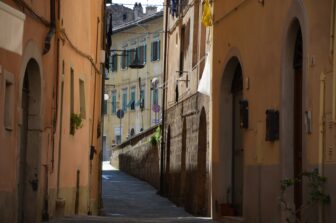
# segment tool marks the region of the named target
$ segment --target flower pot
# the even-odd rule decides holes
[[[233,207],[229,204],[225,204],[227,203],[224,204],[220,204],[221,216],[234,216],[234,211]]]

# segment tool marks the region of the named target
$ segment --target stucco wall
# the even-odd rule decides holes
[[[225,72],[229,61],[233,57],[237,57],[242,65],[244,83],[243,92],[243,98],[249,101],[249,127],[243,132],[244,166],[244,185],[243,214],[242,218],[249,222],[260,222],[285,221],[284,216],[278,205],[278,200],[280,180],[289,177],[293,177],[293,147],[292,140],[293,134],[292,127],[293,121],[290,116],[293,94],[290,93],[293,81],[288,81],[290,66],[285,62],[289,56],[288,38],[291,26],[295,20],[299,21],[301,27],[303,39],[303,63],[302,112],[310,111],[312,115],[312,132],[307,131],[306,118],[302,113],[302,143],[303,170],[310,170],[319,165],[319,141],[320,91],[320,73],[325,72],[330,77],[331,64],[330,59],[330,13],[331,1],[327,1],[322,4],[298,0],[272,1],[246,1],[239,3],[232,0],[214,2],[213,7],[214,18],[213,33],[214,46],[213,50],[212,105],[212,144],[213,208],[214,218],[221,214],[216,210],[216,203],[226,202],[226,189],[230,182],[230,174],[227,170],[227,158],[231,149],[229,143],[223,139],[230,138],[230,133],[225,130],[232,127],[223,114],[224,104],[231,98],[223,92],[224,85],[231,83],[230,74]],[[273,142],[265,142],[266,109],[280,110],[280,140]],[[308,222],[317,222],[318,210],[313,208],[308,210],[304,215]],[[335,181],[334,176],[330,175],[331,161],[327,174],[329,184]],[[303,200],[307,200],[307,187],[303,186]],[[330,111],[331,103],[327,103],[325,108]],[[330,223],[336,219],[327,218]],[[330,194],[335,193],[329,189]]]

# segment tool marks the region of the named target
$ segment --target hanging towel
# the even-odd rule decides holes
[[[198,92],[202,93],[203,94],[210,96],[211,94],[211,67],[211,63],[209,54],[208,54],[205,65],[202,75],[201,79],[198,86]]]

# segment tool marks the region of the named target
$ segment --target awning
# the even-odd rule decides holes
[[[25,14],[19,11],[0,1],[0,28],[1,32],[0,39],[0,48],[3,48],[9,51],[22,55],[22,50],[23,34],[24,28]]]
[[[210,96],[211,94],[211,84],[210,86],[211,78],[211,63],[209,54],[208,54],[205,65],[201,79],[198,86],[198,92],[199,92],[206,95]]]

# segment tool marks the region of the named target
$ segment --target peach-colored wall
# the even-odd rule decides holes
[[[30,58],[36,59],[41,72],[41,124],[39,128],[41,135],[41,153],[36,157],[40,157],[39,189],[38,194],[39,203],[37,207],[38,212],[42,212],[42,201],[46,183],[46,172],[48,172],[49,214],[54,217],[58,167],[59,129],[61,120],[63,122],[61,150],[62,148],[60,183],[60,196],[64,195],[66,205],[73,204],[76,184],[76,172],[78,168],[81,172],[80,181],[81,196],[80,211],[83,214],[88,212],[87,202],[89,182],[89,150],[91,143],[92,125],[93,123],[93,143],[99,155],[101,138],[97,136],[97,126],[100,120],[101,91],[102,75],[95,72],[89,61],[71,49],[67,40],[60,46],[60,60],[58,65],[56,56],[57,44],[55,35],[51,42],[51,49],[46,55],[42,55],[46,35],[49,29],[27,13],[24,25],[23,46],[23,52],[22,56],[16,54],[0,48],[0,51],[0,127],[0,222],[15,222],[17,211],[17,192],[20,143],[21,111],[21,96],[25,65]],[[102,46],[103,20],[103,1],[78,0],[76,1],[61,1],[61,17],[65,31],[72,42],[80,50],[94,58],[97,67],[100,68],[100,58]],[[69,135],[70,115],[69,94],[70,66],[75,70],[74,91],[75,95],[74,106],[75,112],[79,113],[79,77],[85,82],[86,119],[83,124],[83,128],[79,129],[74,136]],[[14,97],[12,110],[14,119],[13,131],[6,131],[3,125],[4,119],[3,99],[4,93],[4,72],[12,73],[14,77]],[[91,212],[97,212],[98,192],[100,162],[96,154],[92,166]],[[39,15],[49,22],[50,18],[50,1],[37,0],[33,2],[27,1],[28,5]],[[56,91],[58,95],[58,109],[60,109],[60,90],[62,79],[64,83],[63,119],[59,120],[60,110],[56,111]],[[3,2],[22,12],[26,12],[13,1],[7,0]],[[98,26],[98,56],[96,61],[97,17],[101,20]],[[74,213],[74,209],[66,206],[66,210],[69,214]],[[65,60],[65,72],[62,76],[62,60]],[[96,93],[94,98],[94,80],[96,74]],[[54,135],[54,121],[57,116],[57,121]],[[95,98],[95,110],[93,113],[93,102]],[[57,65],[60,73],[56,74]]]
[[[213,205],[215,209],[215,203],[226,203],[227,172],[224,161],[229,145],[221,145],[221,140],[226,137],[223,133],[225,128],[230,128],[230,123],[222,123],[221,103],[225,100],[223,93],[224,71],[229,60],[234,56],[238,57],[242,66],[244,82],[243,98],[249,101],[249,128],[244,131],[243,141],[245,174],[244,199],[244,218],[250,222],[257,222],[259,216],[263,222],[270,222],[276,219],[280,219],[281,213],[277,205],[279,183],[282,178],[291,176],[292,167],[283,164],[291,159],[290,143],[283,140],[287,132],[280,132],[280,140],[273,143],[265,142],[266,109],[275,109],[280,111],[281,118],[287,108],[283,103],[290,99],[284,97],[287,86],[282,83],[285,73],[284,61],[286,56],[286,44],[289,27],[294,18],[299,19],[303,35],[304,60],[303,89],[303,112],[312,111],[312,134],[306,133],[303,122],[303,170],[309,170],[318,165],[319,125],[320,72],[330,73],[331,69],[330,50],[330,42],[331,0],[322,3],[302,1],[265,1],[264,6],[257,1],[244,1],[240,4],[236,1],[215,1],[213,5],[214,23],[213,28],[213,53],[212,102],[212,153]],[[316,212],[312,211],[313,215],[309,222],[316,222]],[[326,108],[330,113],[330,101]],[[280,120],[280,123],[285,123],[290,120]],[[333,176],[329,175],[329,180],[333,182]],[[214,217],[220,214],[214,210]],[[263,208],[261,214],[258,205]],[[261,178],[258,181],[258,173]],[[330,218],[328,222],[334,222]],[[258,191],[260,198],[256,195]]]

